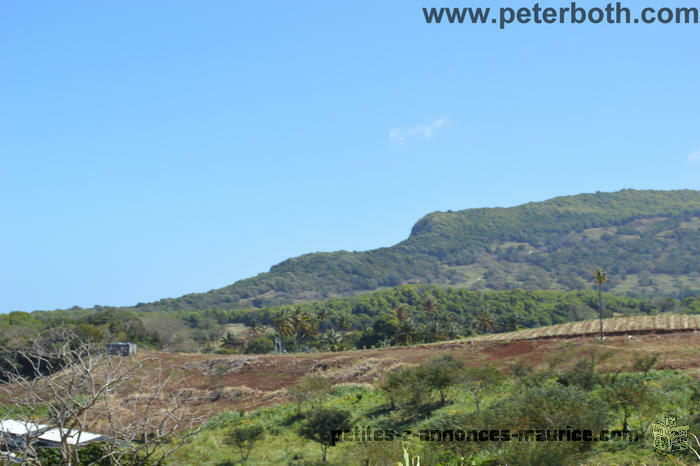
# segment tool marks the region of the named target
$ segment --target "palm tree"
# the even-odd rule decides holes
[[[280,313],[274,320],[274,326],[278,334],[282,337],[289,337],[293,336],[295,332],[292,318],[289,312],[288,308],[284,308]]]
[[[600,269],[594,270],[594,277],[597,283],[598,289],[598,309],[600,325],[600,338],[603,339],[604,338],[603,323],[603,315],[602,292],[602,284],[608,281],[608,276],[606,272]]]
[[[346,313],[342,313],[337,317],[336,321],[336,325],[341,329],[346,331],[352,328],[352,324],[349,317]]]
[[[318,310],[316,316],[319,322],[325,321],[329,318],[329,314],[328,309],[324,307],[323,309]]]
[[[520,320],[518,315],[514,313],[508,316],[505,320],[505,326],[504,330],[507,331],[515,331],[519,329],[520,329]]]
[[[417,333],[416,328],[413,322],[409,317],[399,322],[397,333],[397,345],[407,345],[411,343]]]
[[[399,304],[393,308],[394,313],[395,313],[398,320],[397,330],[396,337],[396,344],[399,345],[402,339],[402,331],[406,330],[404,323],[407,318],[407,312],[408,312],[406,304]]]
[[[340,339],[334,329],[332,329],[322,335],[320,339],[322,344],[327,347],[331,351],[336,351],[339,343],[340,343]]]
[[[300,306],[295,306],[294,310],[291,312],[290,316],[294,332],[295,340],[295,350],[298,352],[300,344],[307,338],[317,333],[318,321]]]
[[[263,333],[265,329],[265,328],[259,320],[255,319],[254,319],[249,326],[252,334],[254,338],[259,334],[257,333]]]
[[[479,333],[485,333],[488,331],[494,331],[494,323],[492,315],[488,311],[482,310],[477,313],[475,327]]]
[[[437,311],[439,307],[439,304],[436,299],[432,294],[426,292],[423,296],[423,300],[422,305],[423,308],[426,312],[426,319],[431,321],[433,313]]]
[[[438,339],[445,337],[451,339],[456,338],[459,332],[458,326],[456,324],[454,318],[450,314],[445,312],[438,316],[438,323],[439,323],[437,335]]]
[[[313,315],[319,329],[320,330],[328,330],[328,327],[333,327],[332,321],[329,325],[321,325],[325,322],[328,323],[330,316],[328,309],[323,307],[315,311]]]
[[[433,341],[437,332],[436,323],[433,318],[434,314],[436,313],[439,308],[439,304],[435,298],[432,294],[426,292],[423,296],[422,306],[426,313],[426,340],[429,342]]]

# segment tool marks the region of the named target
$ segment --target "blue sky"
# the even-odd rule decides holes
[[[420,10],[426,2],[241,2],[219,1],[26,2],[7,0],[0,8],[0,312],[95,305],[127,305],[217,288],[264,271],[283,259],[310,251],[362,250],[391,245],[407,237],[414,222],[430,211],[489,206],[509,206],[565,194],[623,189],[700,189],[700,25],[512,25],[503,31],[492,25],[427,25]],[[483,1],[480,6],[531,6],[525,3]]]

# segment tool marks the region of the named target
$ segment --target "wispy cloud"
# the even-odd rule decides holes
[[[696,151],[688,156],[688,163],[695,165],[700,165],[700,151]]]
[[[408,129],[396,128],[389,130],[389,139],[393,144],[403,145],[410,139],[418,137],[424,139],[431,139],[439,129],[447,125],[448,121],[446,118],[439,118],[428,124],[421,124]]]

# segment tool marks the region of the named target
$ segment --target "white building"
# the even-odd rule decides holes
[[[7,420],[0,420],[0,443],[9,449],[24,449],[27,444],[33,442],[43,433],[51,429],[50,426],[23,421],[5,419]]]
[[[38,436],[38,441],[40,446],[51,447],[60,447],[62,432],[69,445],[82,446],[93,442],[105,440],[107,438],[102,435],[76,430],[61,429],[57,428],[53,428],[44,432]]]

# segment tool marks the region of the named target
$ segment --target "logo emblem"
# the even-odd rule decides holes
[[[665,415],[661,417],[661,422],[652,421],[652,432],[655,449],[663,453],[669,454],[675,452],[682,452],[688,450],[688,437],[689,425],[677,426],[678,418],[671,415]]]

